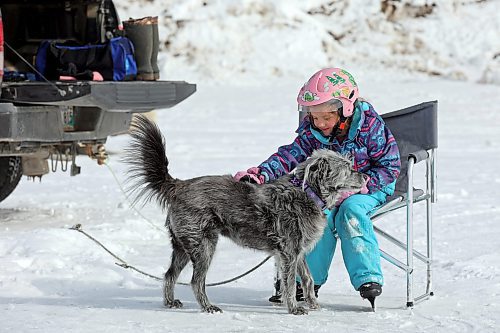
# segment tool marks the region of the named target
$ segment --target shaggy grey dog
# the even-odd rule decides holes
[[[165,141],[158,127],[146,118],[139,115],[132,126],[132,140],[124,160],[130,165],[129,180],[133,181],[136,199],[156,200],[167,212],[166,225],[170,233],[173,249],[170,267],[164,277],[164,305],[175,309],[183,306],[174,296],[174,286],[182,270],[190,260],[193,266],[191,285],[197,301],[205,312],[222,312],[220,308],[210,303],[205,291],[205,280],[220,235],[228,237],[241,246],[264,251],[276,256],[279,260],[283,282],[283,300],[292,314],[306,314],[307,310],[297,305],[295,279],[297,274],[301,278],[306,302],[312,310],[319,308],[313,289],[313,281],[303,255],[320,239],[327,222],[321,209],[333,207],[342,190],[359,191],[364,183],[363,175],[353,170],[349,159],[328,150],[316,150],[311,157],[297,167],[294,175],[286,175],[271,183],[259,185],[235,181],[231,175],[217,176],[206,176],[185,180],[174,179],[168,172],[168,160],[165,154]]]

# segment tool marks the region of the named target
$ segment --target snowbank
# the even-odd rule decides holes
[[[175,79],[243,84],[277,79],[282,80],[291,77],[305,77],[319,68],[332,65],[345,67],[353,72],[374,71],[382,76],[390,68],[402,74],[420,72],[428,75],[476,82],[500,84],[500,13],[498,0],[401,0],[367,1],[363,0],[315,1],[284,0],[270,1],[259,0],[179,1],[119,1],[119,9],[128,16],[159,15],[161,27],[160,32],[164,54],[161,59],[164,77]]]

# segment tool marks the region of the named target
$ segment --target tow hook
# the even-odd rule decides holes
[[[86,145],[85,148],[87,155],[92,159],[96,159],[99,166],[105,164],[106,160],[108,159],[108,155],[106,151],[105,146],[102,144],[98,145],[95,153],[92,145]]]

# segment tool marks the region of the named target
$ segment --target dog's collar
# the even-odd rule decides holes
[[[303,188],[304,192],[315,202],[318,207],[322,210],[327,209],[326,204],[309,185],[308,183],[299,179],[294,175],[293,174],[289,181],[294,186]]]

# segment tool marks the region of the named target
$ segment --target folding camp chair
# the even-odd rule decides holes
[[[390,197],[384,205],[377,209],[371,217],[373,222],[398,209],[406,209],[406,243],[398,239],[374,224],[374,229],[376,233],[406,251],[406,263],[403,262],[381,249],[381,256],[388,261],[406,272],[407,284],[407,307],[413,307],[414,303],[428,298],[433,295],[432,286],[432,204],[436,202],[436,169],[437,129],[437,101],[430,101],[382,115],[382,117],[396,139],[401,154],[401,173],[396,183],[396,190],[394,195]],[[414,249],[413,241],[414,221],[414,203],[426,201],[426,255]],[[413,291],[414,257],[426,264],[427,271],[426,292],[414,298]],[[422,161],[426,161],[425,190],[414,188],[414,165]]]
[[[397,180],[395,193],[387,199],[386,203],[375,210],[371,216],[373,223],[392,212],[401,209],[406,209],[406,242],[400,240],[374,224],[374,229],[376,233],[406,251],[406,263],[399,260],[384,250],[380,249],[383,258],[406,272],[407,282],[407,307],[413,307],[414,303],[428,298],[433,295],[432,286],[432,204],[436,202],[436,162],[437,136],[437,101],[430,101],[382,115],[382,117],[396,139],[401,154],[401,173]],[[414,203],[426,201],[426,255],[414,249],[413,242],[414,219],[413,215]],[[427,271],[426,292],[414,298],[413,292],[414,257],[426,264]],[[414,166],[421,161],[426,161],[425,190],[414,188]],[[305,112],[300,112],[299,120],[305,116]],[[274,279],[279,281],[279,271]]]

